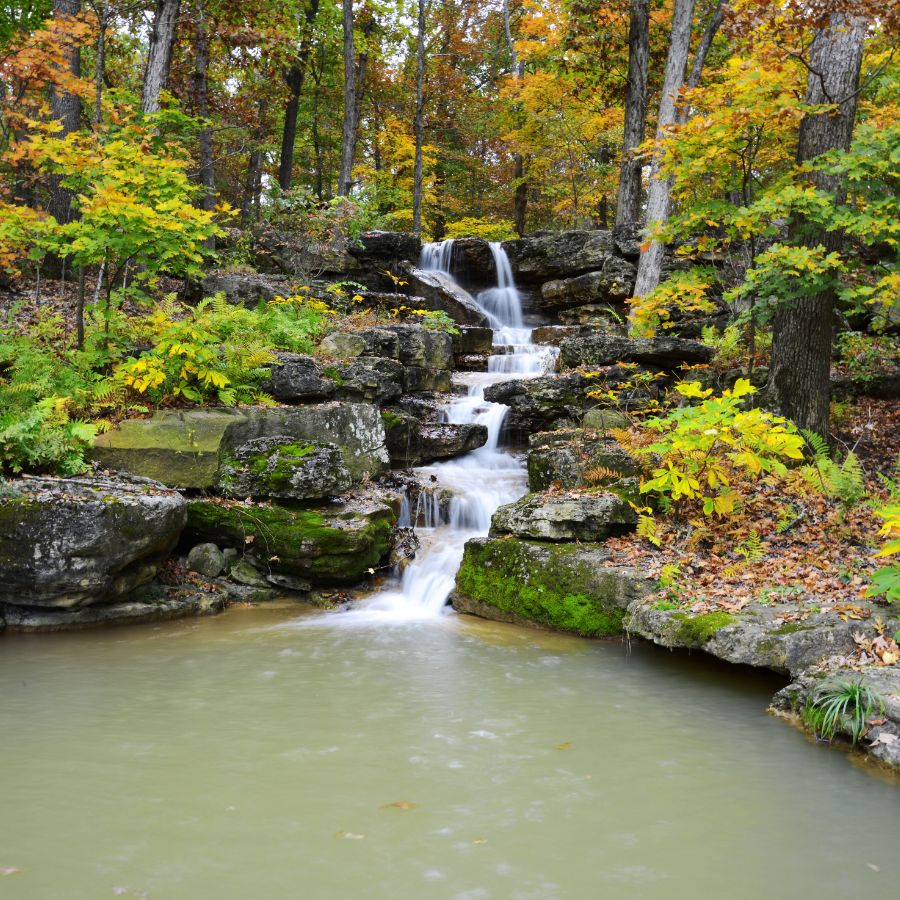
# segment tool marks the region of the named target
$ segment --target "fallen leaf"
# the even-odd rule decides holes
[[[900,740],[896,735],[888,732],[882,732],[871,742],[871,746],[881,745],[892,746]]]
[[[0,875],[6,876],[16,874],[21,872],[20,868],[12,867],[0,867]]]
[[[343,831],[339,831],[335,833],[335,837],[344,839],[353,840],[360,840],[365,838],[365,834],[361,834],[350,832]]]
[[[477,839],[473,839],[472,843],[473,845],[477,845],[486,844],[487,840],[483,838],[475,838]]]
[[[385,809],[395,808],[404,811],[416,808],[416,804],[405,800],[400,800],[395,802],[382,805],[380,808]]]
[[[557,749],[565,751],[571,749],[571,742],[564,742],[564,743],[559,744]]]

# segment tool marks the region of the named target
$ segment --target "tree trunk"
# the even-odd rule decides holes
[[[353,0],[343,0],[343,28],[344,102],[341,161],[338,185],[338,196],[348,196],[352,185],[352,170],[355,152],[357,104],[356,96],[357,74],[354,34]]]
[[[160,106],[160,96],[167,83],[170,69],[172,53],[180,10],[181,0],[157,0],[156,10],[143,84],[142,109],[145,114],[150,114],[158,111]]]
[[[645,220],[645,240],[639,260],[634,296],[644,297],[656,288],[660,280],[664,251],[663,243],[649,237],[660,224],[664,224],[668,219],[671,200],[671,183],[669,179],[661,176],[659,171],[661,152],[659,145],[664,141],[669,128],[676,123],[679,92],[683,84],[689,52],[691,29],[695,0],[675,0],[669,46],[657,124],[656,138],[658,147],[652,162]]]
[[[616,216],[616,225],[636,223],[640,220],[641,200],[641,180],[642,162],[635,152],[644,138],[647,108],[647,84],[649,60],[649,0],[632,0],[629,30],[629,64],[625,100],[625,115],[619,189]]]
[[[527,212],[528,194],[528,184],[525,175],[525,159],[521,153],[515,152],[513,156],[514,168],[514,225],[519,238],[524,235]],[[509,0],[503,0],[502,11],[505,34],[511,61],[511,68],[516,78],[520,84],[524,74],[524,63],[519,61],[515,48],[512,33]],[[516,103],[516,112],[520,111],[520,105]]]
[[[101,12],[97,10],[98,25],[95,49],[94,84],[95,98],[95,105],[93,121],[96,126],[102,122],[102,100],[105,71],[106,51],[106,34],[109,22],[106,8]]]
[[[799,427],[812,430],[823,436],[828,436],[834,291],[828,289],[818,294],[801,298],[777,309],[774,322],[771,366],[767,388],[771,402]],[[851,142],[857,104],[857,92],[866,27],[865,19],[833,12],[828,26],[817,30],[811,47],[806,98],[807,105],[834,104],[836,109],[804,116],[799,129],[797,160],[802,165],[830,150],[847,150]],[[837,251],[842,241],[838,233],[810,233],[801,221],[792,228],[792,233],[808,247],[824,246],[827,252]],[[839,177],[813,170],[809,177],[817,189],[834,194],[836,205],[845,202],[845,190]]]
[[[413,204],[413,231],[417,236],[421,235],[422,227],[423,179],[424,105],[425,43],[425,0],[418,0],[417,49],[415,126],[415,150]]]
[[[298,53],[293,63],[286,71],[284,76],[290,92],[285,112],[279,163],[278,182],[282,191],[287,191],[291,188],[294,150],[296,141],[296,129],[299,106],[312,39],[312,28],[318,13],[320,0],[309,0],[305,9],[303,31],[301,35]]]
[[[211,124],[209,120],[208,81],[209,45],[204,0],[197,0],[196,7],[195,52],[195,67],[194,78],[196,115],[204,121],[198,136],[199,148],[199,177],[203,190],[200,201],[200,207],[210,212],[215,206],[215,180]]]
[[[81,104],[79,97],[70,93],[53,89],[51,95],[51,106],[52,116],[62,125],[60,135],[65,136],[78,130],[80,124]],[[48,211],[59,223],[64,224],[71,220],[72,193],[61,185],[61,178],[57,174],[50,177]],[[66,20],[78,15],[81,10],[81,0],[53,0],[53,19]],[[64,52],[66,70],[76,77],[80,76],[81,55],[79,46],[73,42],[67,45]]]
[[[263,151],[262,147],[266,132],[265,123],[268,102],[264,99],[260,99],[258,107],[258,119],[253,138],[253,146],[250,153],[241,207],[241,228],[247,228],[257,217],[259,212],[262,178]]]

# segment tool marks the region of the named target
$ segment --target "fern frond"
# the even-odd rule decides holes
[[[652,544],[657,547],[661,547],[661,539],[658,532],[655,517],[641,513],[638,518],[638,522],[636,532],[638,536],[643,538]]]

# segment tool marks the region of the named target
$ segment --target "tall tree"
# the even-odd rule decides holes
[[[212,128],[210,120],[208,72],[209,60],[209,37],[204,0],[195,0],[195,28],[194,55],[195,59],[194,82],[194,96],[195,114],[202,120],[198,136],[199,150],[199,177],[203,190],[200,200],[200,207],[205,210],[212,210],[215,205],[215,178],[212,137]]]
[[[344,83],[343,96],[344,104],[341,151],[341,161],[338,185],[338,196],[348,196],[352,185],[352,171],[355,153],[357,114],[357,82],[358,78],[354,34],[353,0],[343,0],[343,51]]]
[[[425,0],[418,0],[416,72],[415,142],[413,205],[413,232],[420,236],[422,228],[423,171],[424,113],[425,42],[425,33],[426,19]]]
[[[159,110],[161,93],[167,84],[170,70],[172,54],[181,4],[181,0],[157,0],[156,8],[146,68],[143,82],[142,109],[145,114],[153,113]]]
[[[642,161],[636,154],[636,149],[643,142],[646,123],[647,103],[647,85],[649,62],[649,0],[631,0],[629,31],[629,60],[625,104],[622,152],[616,219],[616,225],[631,224],[639,221],[641,208],[641,183]]]
[[[695,0],[675,0],[668,52],[658,116],[656,138],[658,147],[665,139],[669,128],[676,123],[678,107],[678,95],[683,85],[689,53],[692,22]],[[639,260],[634,296],[644,297],[656,288],[660,280],[665,246],[659,241],[650,237],[657,226],[668,219],[671,203],[671,181],[660,172],[660,154],[658,150],[652,161],[645,219],[645,240]]]
[[[284,78],[289,90],[289,97],[285,109],[279,165],[278,178],[280,190],[287,191],[291,187],[299,105],[313,38],[312,32],[319,8],[319,0],[306,0],[297,55],[284,72]]]
[[[819,293],[802,297],[776,311],[768,389],[771,401],[800,427],[810,429],[825,437],[828,433],[832,329],[834,291],[830,288]],[[817,29],[810,51],[806,97],[806,104],[820,107],[802,118],[798,136],[797,162],[804,165],[829,150],[847,150],[850,146],[856,113],[859,78],[866,27],[865,19],[834,11],[825,26]],[[828,253],[839,248],[841,234],[808,228],[802,220],[794,228],[797,239],[809,247],[823,246]],[[812,167],[809,177],[817,189],[830,193],[838,204],[845,202],[845,191],[840,178]]]
[[[514,169],[514,223],[517,233],[520,237],[524,235],[527,212],[528,192],[528,184],[525,174],[525,162],[524,155],[517,150],[513,155]],[[509,0],[503,0],[502,8],[504,29],[510,57],[512,71],[520,89],[525,70],[524,61],[519,59],[513,41]]]
[[[51,88],[51,109],[53,117],[61,124],[61,134],[65,136],[78,130],[80,124],[81,102],[78,96],[67,91]],[[71,220],[72,193],[61,185],[59,176],[53,175],[50,180],[50,192],[48,210],[57,221],[64,224]],[[81,12],[81,0],[53,0],[53,17],[63,22],[71,20]],[[64,64],[70,73],[76,77],[80,76],[81,57],[80,45],[75,41],[70,41],[64,49]]]

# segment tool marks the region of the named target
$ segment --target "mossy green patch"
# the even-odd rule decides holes
[[[597,568],[598,551],[572,545],[539,546],[533,543],[514,539],[496,539],[485,541],[472,541],[467,545],[462,565],[457,576],[457,590],[466,597],[528,621],[585,636],[609,636],[622,634],[627,600],[621,579],[612,572]]]
[[[684,613],[677,613],[672,616],[672,620],[678,624],[673,636],[678,642],[688,646],[698,646],[707,642],[720,630],[736,621],[735,617],[725,612],[715,612],[694,616],[690,616]]]
[[[345,380],[341,374],[340,370],[335,366],[331,365],[324,367],[323,371],[324,376],[335,382],[338,386],[342,386],[345,384]]]
[[[394,517],[391,507],[378,505],[363,511],[338,508],[316,510],[277,505],[250,506],[238,503],[214,503],[202,500],[193,500],[188,503],[188,532],[199,541],[211,541],[246,549],[260,562],[275,570],[298,575],[325,584],[351,583],[364,577],[368,570],[377,566],[389,550]]]
[[[771,635],[786,635],[804,631],[814,630],[814,626],[806,625],[799,623],[786,623],[768,633]]]

